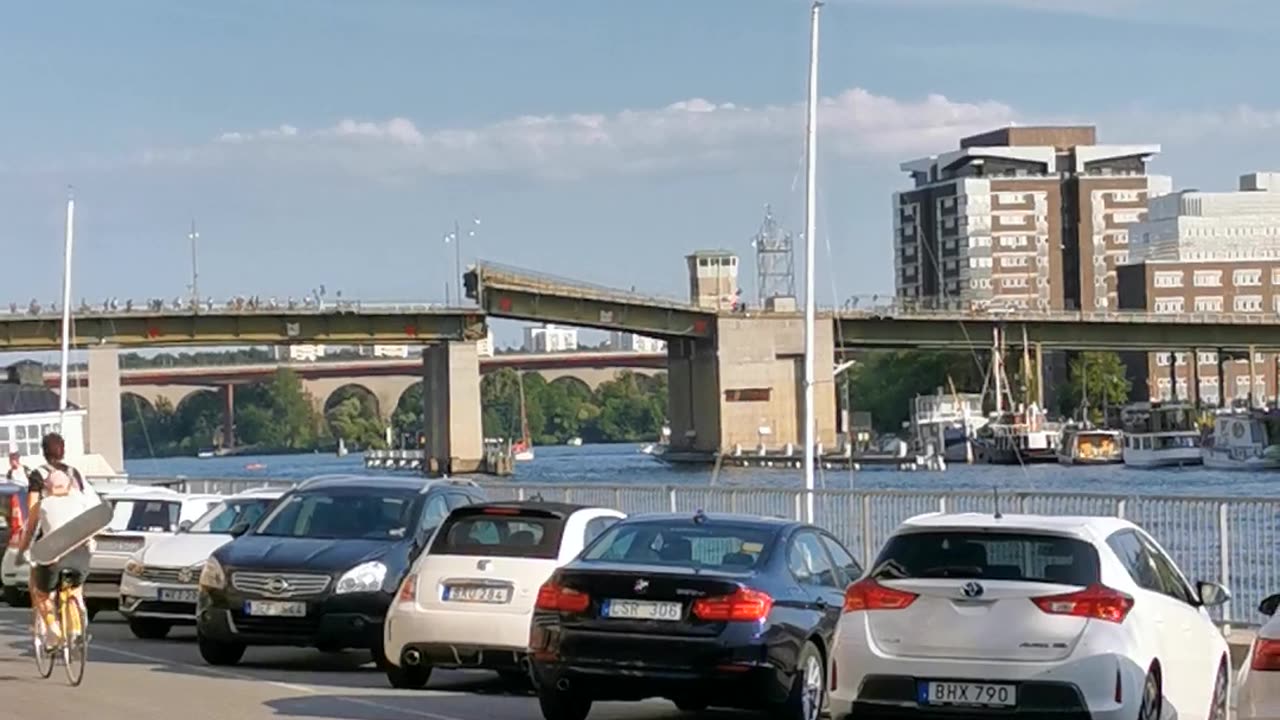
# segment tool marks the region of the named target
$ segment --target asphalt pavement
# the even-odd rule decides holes
[[[207,667],[198,655],[192,629],[176,629],[168,640],[145,641],[134,638],[118,614],[102,613],[93,621],[90,659],[82,686],[70,688],[60,665],[50,679],[40,679],[30,652],[30,611],[3,607],[0,611],[0,720],[46,718],[109,720],[237,720],[294,719],[371,720],[541,720],[537,703],[528,690],[504,685],[493,674],[481,672],[437,671],[425,691],[393,691],[365,653],[324,654],[313,650],[285,649],[250,649],[241,665],[230,668]],[[590,720],[668,720],[685,719],[726,720],[759,717],[737,713],[711,711],[696,715],[680,712],[667,702],[658,700],[641,703],[603,703],[594,708]]]

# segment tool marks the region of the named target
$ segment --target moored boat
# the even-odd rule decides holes
[[[1123,462],[1123,432],[1115,430],[1074,425],[1068,425],[1063,430],[1057,453],[1058,463],[1065,465],[1085,465],[1118,464]]]
[[[1128,406],[1122,412],[1124,435],[1123,459],[1127,466],[1143,468],[1199,465],[1203,463],[1200,434],[1196,427],[1194,407],[1186,403],[1143,402]]]
[[[1280,410],[1266,410],[1223,411],[1214,415],[1212,428],[1207,430],[1200,452],[1204,466],[1209,468],[1227,470],[1269,470],[1280,469]]]

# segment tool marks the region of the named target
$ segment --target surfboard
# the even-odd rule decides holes
[[[74,550],[108,527],[113,517],[113,508],[108,502],[103,502],[96,506],[83,512],[66,524],[32,544],[30,551],[31,563],[41,565],[47,565],[55,563],[65,555]]]

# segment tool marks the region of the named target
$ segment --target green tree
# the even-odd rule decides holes
[[[402,395],[392,415],[391,424],[397,434],[401,435],[405,434],[416,435],[424,430],[425,426],[424,413],[423,382],[418,382],[409,387]]]
[[[385,448],[384,427],[379,415],[376,399],[364,389],[354,386],[345,386],[338,389],[329,400],[325,416],[331,436],[359,448]]]
[[[846,409],[870,412],[874,427],[882,432],[900,432],[903,423],[909,419],[913,399],[918,395],[934,393],[938,388],[949,389],[949,378],[958,392],[975,391],[983,386],[987,359],[968,353],[921,351],[868,352],[859,357],[855,365],[847,371],[846,390]]]
[[[1133,383],[1128,379],[1126,369],[1120,356],[1113,352],[1082,352],[1070,362],[1070,379],[1064,391],[1065,395],[1062,399],[1063,406],[1072,408],[1072,414],[1078,416],[1082,403],[1088,407],[1089,420],[1098,424],[1104,421],[1104,409],[1120,407],[1127,402]]]

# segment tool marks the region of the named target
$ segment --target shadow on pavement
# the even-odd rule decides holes
[[[479,709],[465,696],[443,697],[439,696],[387,695],[367,696],[353,695],[311,695],[267,701],[265,705],[281,716],[310,718],[323,718],[327,720],[400,720],[397,713],[426,720],[460,720],[474,718],[478,709],[492,720],[540,720],[541,715],[536,706],[526,699],[512,698],[510,703],[491,704]],[[732,711],[709,710],[702,713],[684,713],[669,705],[665,706],[617,704],[602,704],[592,711],[591,719],[668,720],[746,720],[765,716]]]

